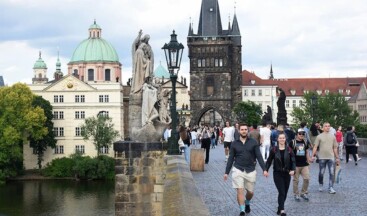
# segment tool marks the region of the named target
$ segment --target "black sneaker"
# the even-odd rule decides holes
[[[242,216],[245,216],[245,212],[241,211],[242,212],[238,215]]]
[[[278,208],[277,213],[277,215],[280,215],[281,210]]]
[[[246,213],[250,213],[251,212],[250,205],[245,205],[245,211]]]

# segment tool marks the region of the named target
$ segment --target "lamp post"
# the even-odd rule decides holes
[[[170,155],[179,155],[180,153],[178,143],[178,133],[176,129],[177,125],[176,99],[176,84],[178,72],[179,71],[184,47],[181,43],[178,43],[177,38],[177,34],[176,36],[174,29],[172,35],[171,33],[171,38],[170,42],[165,44],[162,48],[164,50],[168,69],[170,74],[170,78],[172,85],[172,89],[170,109],[171,113],[172,125],[171,137],[169,139],[169,148],[167,154]]]
[[[312,95],[311,100],[312,116],[312,121],[314,124],[315,120],[315,116],[317,99],[316,95]]]

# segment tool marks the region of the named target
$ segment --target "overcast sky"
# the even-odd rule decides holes
[[[159,65],[160,60],[166,67],[162,45],[169,41],[171,32],[175,28],[179,41],[185,45],[184,56],[180,73],[187,77],[189,70],[186,41],[190,17],[194,25],[194,32],[196,34],[200,11],[201,0],[42,0],[0,0],[0,73],[8,85],[18,82],[30,83],[33,75],[33,66],[38,57],[38,51],[42,50],[42,57],[48,67],[48,78],[52,79],[59,47],[63,73],[67,74],[67,64],[79,43],[88,37],[88,29],[95,19],[102,29],[102,37],[108,41],[115,47],[121,63],[124,83],[131,75],[131,44],[141,28],[145,34],[150,34],[156,62],[155,67]],[[237,0],[236,12],[242,37],[242,68],[253,72],[265,79],[269,76],[270,65],[272,62],[275,78],[308,77],[324,77],[367,76],[367,0],[302,0]],[[227,29],[229,16],[233,19],[235,0],[219,0],[223,28]]]

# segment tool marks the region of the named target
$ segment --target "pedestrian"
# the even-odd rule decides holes
[[[285,210],[284,208],[284,204],[286,200],[288,191],[290,184],[291,176],[293,176],[296,168],[295,157],[293,152],[291,148],[287,146],[286,142],[286,138],[285,134],[279,134],[277,142],[279,145],[272,147],[269,157],[266,163],[266,169],[264,174],[267,178],[268,174],[268,170],[273,162],[273,177],[275,185],[278,191],[278,207],[277,214],[282,216],[286,216]]]
[[[269,151],[271,143],[270,137],[271,135],[270,125],[269,123],[267,124],[263,124],[263,127],[261,128],[260,129],[261,140],[260,143],[261,144],[260,148],[263,159],[264,161],[267,159],[265,158],[269,156]]]
[[[337,131],[336,132],[335,137],[336,135],[336,140],[338,144],[338,151],[339,157],[342,162],[343,158],[343,148],[344,144],[343,139],[342,126],[339,126]]]
[[[215,148],[216,144],[216,136],[217,136],[214,128],[212,126],[210,129],[210,134],[211,144],[212,148]]]
[[[223,130],[224,144],[225,152],[225,162],[227,162],[229,155],[229,151],[231,147],[231,144],[234,139],[234,129],[235,131],[234,127],[231,127],[229,121],[226,121],[226,126]]]
[[[261,137],[259,132],[257,128],[258,127],[257,124],[253,124],[253,129],[250,133],[249,131],[249,137],[255,139],[260,146],[260,141]]]
[[[234,140],[236,140],[240,139],[239,128],[239,123],[236,122],[234,126]]]
[[[357,141],[356,148],[357,146],[357,150],[355,151],[357,151],[356,155],[357,157],[357,161],[359,161],[363,158],[359,157],[358,152],[359,143],[356,135],[355,126],[352,126],[352,129],[354,134]]]
[[[256,158],[259,163],[262,169],[265,170],[265,166],[264,162],[261,155],[258,143],[253,139],[248,137],[248,126],[245,124],[240,124],[239,129],[240,135],[240,139],[233,141],[230,152],[224,176],[224,181],[226,181],[229,173],[232,167],[232,185],[237,191],[237,199],[240,209],[240,214],[241,216],[251,212],[250,202],[254,194],[254,188],[256,180],[256,172],[255,168],[256,164]],[[246,190],[246,197],[244,194],[244,190]],[[263,173],[265,176],[265,171]]]
[[[190,136],[189,136],[187,131],[184,126],[180,126],[179,133],[179,135],[184,144],[184,150],[185,160],[186,160],[189,165],[190,163],[190,149],[191,141]]]
[[[205,149],[206,155],[205,160],[205,164],[208,164],[209,160],[210,146],[211,142],[210,137],[210,133],[209,129],[207,125],[205,125],[202,131],[201,138],[201,148],[204,149]]]
[[[347,131],[345,136],[344,139],[344,144],[346,148],[346,163],[350,162],[349,161],[349,155],[352,154],[355,162],[355,165],[358,165],[357,150],[357,145],[356,147],[357,141],[357,140],[352,127],[350,126],[351,127],[347,127]]]
[[[197,130],[194,128],[191,132],[192,145],[195,147],[196,147],[197,142],[198,144],[197,139]]]
[[[327,165],[329,172],[329,194],[335,194],[336,192],[333,187],[334,179],[335,161],[338,166],[340,163],[338,152],[338,145],[335,136],[329,133],[330,127],[330,123],[326,122],[323,125],[323,133],[319,134],[316,138],[315,143],[313,150],[313,156],[312,160],[314,160],[318,148],[319,146],[319,151],[318,155],[319,159],[319,191],[322,192],[323,190],[323,179],[326,167]]]
[[[308,189],[310,177],[309,170],[309,163],[311,159],[308,153],[309,145],[305,139],[305,132],[303,128],[299,128],[297,132],[296,138],[292,142],[291,146],[295,154],[296,168],[293,180],[293,189],[294,197],[296,201],[300,201],[301,196],[305,201],[309,201],[308,193]],[[303,179],[303,183],[301,193],[299,193],[298,185],[299,181],[299,176],[301,175]]]

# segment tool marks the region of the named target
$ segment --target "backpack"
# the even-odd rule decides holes
[[[354,137],[352,133],[348,133],[346,139],[347,144],[355,144],[355,142]]]

